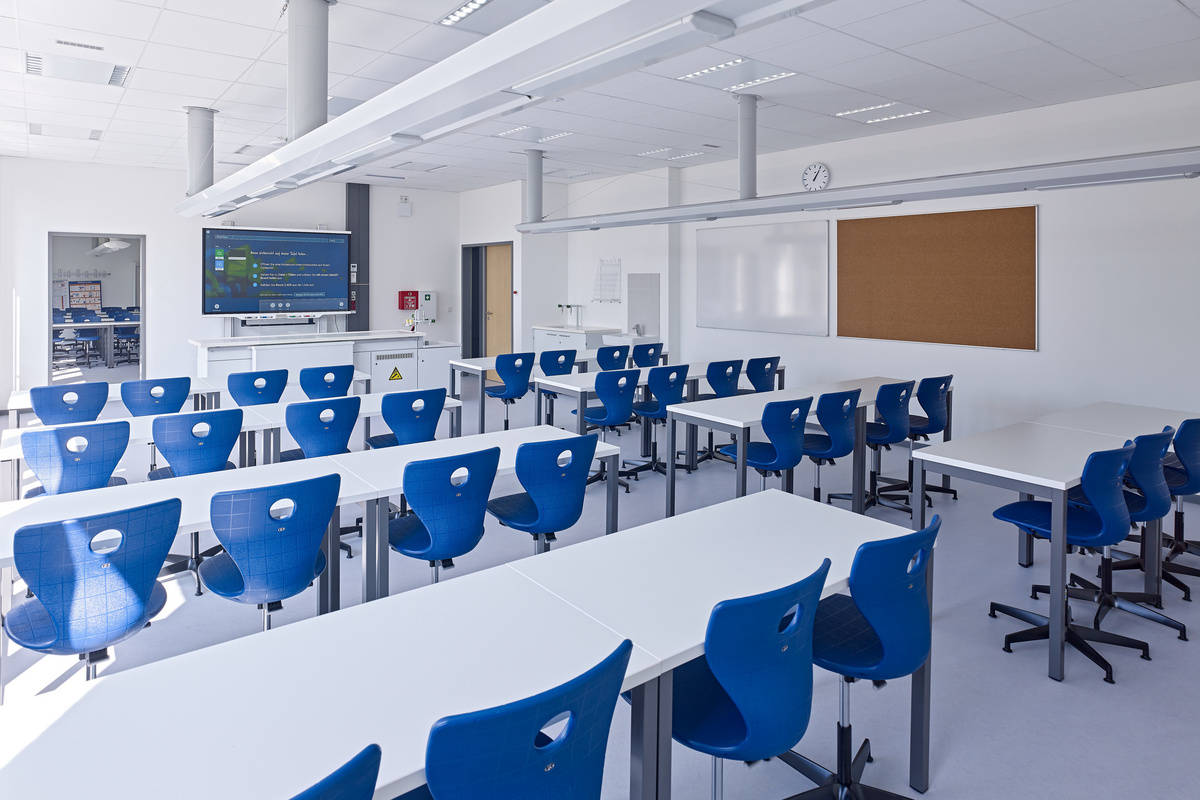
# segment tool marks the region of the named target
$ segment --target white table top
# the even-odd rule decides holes
[[[825,557],[832,559],[824,594],[846,591],[853,556],[861,543],[909,534],[907,528],[773,489],[664,519],[508,565],[659,658],[664,672],[701,655],[710,611],[721,600],[761,593],[794,583],[817,569]]]
[[[443,716],[495,706],[539,693],[585,672],[613,650],[623,638],[506,567],[497,567],[252,635],[87,682],[77,678],[42,696],[7,699],[0,728],[0,797],[85,797],[100,800],[169,796],[183,800],[288,798],[320,779],[368,743],[379,743],[383,752],[376,798],[388,800],[423,783],[425,744],[432,724]],[[190,686],[202,691],[202,707],[182,724],[164,724],[158,704]],[[632,688],[655,674],[654,658],[635,646],[623,688]],[[190,754],[208,766],[180,779],[180,753]],[[79,746],[92,731],[98,746]],[[70,768],[62,768],[64,753],[71,753]]]
[[[1036,424],[1102,433],[1131,439],[1136,436],[1160,432],[1167,426],[1178,429],[1180,423],[1187,419],[1200,418],[1200,412],[1196,412],[1107,402],[1101,402],[1078,408],[1051,413],[1031,420]]]
[[[621,328],[597,326],[574,326],[552,325],[536,325],[531,325],[532,329],[574,334],[585,333],[621,333]]]
[[[138,327],[143,323],[139,320],[121,321],[106,319],[104,320],[85,322],[77,322],[53,323],[51,327],[55,329],[86,328],[123,327],[127,326]]]
[[[188,343],[201,348],[222,348],[333,342],[400,339],[425,339],[426,333],[406,330],[371,330],[363,331],[293,334],[280,334],[213,338],[205,339],[189,339]]]
[[[535,385],[557,393],[564,393],[572,395],[577,395],[584,391],[594,393],[596,377],[603,372],[589,372],[547,377],[534,377]],[[697,379],[704,380],[709,361],[705,362],[693,362],[686,364],[674,364],[662,365],[669,367],[688,366],[687,380],[691,381]],[[638,385],[643,385],[647,383],[650,370],[656,367],[640,368],[633,367],[639,372]]]
[[[861,389],[859,407],[873,407],[879,386],[897,382],[901,379],[872,377],[796,387],[779,390],[690,402],[670,406],[671,414],[682,421],[706,421],[737,427],[751,427],[760,423],[765,406],[772,402],[796,400],[806,397],[813,397],[810,416],[815,416],[818,397],[823,394],[851,390],[857,388]]]
[[[926,462],[934,472],[938,463],[1057,490],[1071,489],[1080,483],[1083,465],[1091,452],[1122,447],[1127,437],[1033,423],[1024,422],[914,450],[913,458]]]
[[[481,373],[495,369],[496,355],[483,357],[460,359],[452,359],[449,363],[452,368],[462,372]],[[596,355],[595,351],[577,352],[574,364],[590,363],[594,360]],[[537,364],[537,359],[541,356],[539,351],[535,356],[535,363],[533,377],[545,375]]]

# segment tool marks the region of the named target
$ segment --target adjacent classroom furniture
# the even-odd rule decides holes
[[[1172,447],[1175,452],[1166,458],[1164,470],[1175,510],[1172,536],[1167,546],[1168,551],[1162,563],[1162,579],[1182,591],[1184,601],[1191,600],[1190,588],[1178,576],[1200,577],[1200,568],[1176,562],[1177,557],[1186,554],[1200,557],[1200,541],[1188,540],[1185,535],[1183,504],[1183,497],[1200,493],[1200,418],[1191,418],[1183,421],[1178,427]],[[1121,569],[1130,561],[1129,567],[1141,568],[1143,559],[1139,557],[1127,558],[1114,568]]]
[[[68,321],[51,323],[51,330],[75,329],[74,341],[84,344],[84,355],[87,365],[91,367],[93,354],[103,360],[105,367],[111,369],[116,366],[115,329],[120,329],[124,331],[128,329],[140,330],[141,322],[137,319],[102,319],[94,314],[86,316],[79,316]]]
[[[577,352],[573,350],[543,351],[538,357],[537,367],[543,375],[550,376],[570,374],[574,369]],[[547,418],[547,424],[553,425],[553,407],[551,403],[550,412]],[[548,399],[552,401],[558,397],[553,393],[547,393]],[[531,382],[529,386],[531,391],[542,391],[536,389],[535,385]]]
[[[908,442],[908,474],[906,480],[900,481],[880,476],[879,481],[884,484],[880,497],[894,502],[907,501],[901,504],[901,510],[909,510],[912,501],[910,493],[912,477],[912,450],[916,448],[918,442],[928,442],[933,434],[946,434],[949,424],[950,390],[952,375],[922,378],[917,385],[915,396],[925,415],[910,415]],[[957,490],[946,486],[926,485],[924,502],[932,507],[931,493],[949,494],[957,499]]]
[[[739,389],[739,392],[747,393],[752,392],[767,392],[775,388],[784,389],[782,376],[778,376],[778,383],[776,387],[776,380],[780,367],[781,358],[776,356],[756,357],[748,359],[746,363],[746,377],[751,385],[749,389]]]
[[[741,359],[709,362],[704,378],[712,391],[698,394],[694,400],[704,400],[722,397],[729,397],[744,392],[748,393],[754,390],[743,390],[739,388],[743,364]],[[697,463],[714,458],[716,453],[713,432],[709,429],[707,446],[703,453],[699,454],[696,459]],[[772,383],[775,378],[772,374]]]
[[[661,358],[664,346],[662,342],[633,344],[631,354],[631,367],[647,368],[659,365]]]
[[[557,349],[573,349],[579,352],[594,351],[601,346],[606,334],[619,334],[621,329],[601,326],[570,326],[538,325],[531,325],[534,349],[538,351]]]
[[[529,392],[530,380],[535,362],[534,353],[504,353],[496,357],[496,371],[502,382],[502,386],[488,386],[484,391],[487,396],[501,401],[504,408],[504,430],[510,429],[510,406]]]
[[[288,431],[300,447],[280,452],[278,461],[290,461],[306,458],[348,453],[350,438],[358,421],[361,405],[361,395],[289,403],[285,410],[285,418]]]
[[[595,376],[593,383],[600,405],[572,411],[577,416],[580,435],[590,428],[600,429],[602,441],[607,442],[607,434],[630,422],[633,418],[633,410],[637,389],[637,373],[633,370],[603,372]],[[629,492],[629,483],[619,476],[619,471],[609,471],[603,463],[597,473],[588,478],[589,483],[606,480],[612,485],[622,486]]]
[[[381,761],[382,751],[378,745],[372,744],[365,748],[331,774],[308,789],[293,797],[292,800],[373,800]]]
[[[606,345],[598,348],[596,352],[596,362],[599,369],[605,371],[628,369],[630,345]]]

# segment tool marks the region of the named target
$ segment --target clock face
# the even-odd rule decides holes
[[[802,186],[807,191],[815,191],[824,189],[828,186],[830,179],[830,172],[827,166],[821,163],[814,163],[807,166],[802,173]]]

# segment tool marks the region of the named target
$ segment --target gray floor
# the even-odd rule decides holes
[[[1108,617],[1106,628],[1150,641],[1154,661],[1142,662],[1135,651],[1103,648],[1116,670],[1117,685],[1104,684],[1100,670],[1069,649],[1065,683],[1048,680],[1045,643],[1018,645],[1010,655],[1001,652],[1002,635],[1021,626],[1015,620],[987,618],[987,603],[994,600],[1043,611],[1046,602],[1029,600],[1029,584],[1046,581],[1048,552],[1041,543],[1033,569],[1017,567],[1015,531],[989,517],[991,510],[1015,497],[988,487],[958,482],[962,500],[935,498],[935,511],[944,517],[936,571],[933,681],[932,784],[927,797],[982,800],[1021,798],[1133,798],[1194,796],[1200,771],[1190,760],[1195,740],[1193,726],[1200,717],[1200,643],[1178,641],[1172,631],[1116,612]],[[123,645],[102,671],[113,672],[259,630],[260,612],[209,595],[193,598],[190,577],[169,581],[170,604],[153,627]],[[856,737],[870,736],[877,761],[868,767],[866,779],[874,785],[907,795],[908,679],[877,689],[859,683],[853,688],[852,715]],[[725,767],[725,797],[731,800],[781,799],[811,787],[806,780],[776,761],[749,767],[732,763]],[[823,763],[833,764],[838,687],[834,677],[817,669],[810,729],[798,749]],[[23,650],[10,657],[13,695],[48,691],[63,680],[83,680],[76,659],[61,657],[35,657]],[[733,469],[727,464],[709,461],[694,476],[680,476],[679,510],[695,509],[733,497]],[[528,556],[530,539],[489,522],[485,540],[445,578]],[[620,495],[622,529],[660,518],[663,505],[663,477],[650,474]],[[619,702],[610,740],[603,798],[627,798],[629,710]],[[709,793],[710,767],[707,759],[677,745],[674,749],[674,797],[703,799]],[[602,534],[604,488],[593,486],[580,524],[559,536],[560,547]],[[427,566],[392,555],[391,592],[422,586],[429,576]],[[315,614],[316,597],[313,591],[288,602],[274,621],[282,625]],[[1182,603],[1177,592],[1167,589],[1165,611],[1193,626],[1200,626],[1200,603]],[[354,559],[343,563],[343,604],[358,602],[358,541]],[[847,465],[823,470],[824,488],[842,492],[850,487]],[[1094,571],[1097,559],[1071,555],[1070,568],[1087,576]],[[902,452],[886,454],[885,471],[898,475],[904,468]],[[811,492],[811,464],[797,471],[797,492]],[[1117,588],[1137,589],[1141,574],[1120,573]],[[532,420],[532,406],[527,401],[513,410],[513,421]],[[872,514],[907,526],[906,514],[874,509]],[[637,435],[611,439],[635,456]],[[503,418],[497,402],[488,406],[491,429]],[[475,431],[473,405],[463,410],[467,434]],[[1200,538],[1200,512],[1190,512],[1193,538]],[[1075,616],[1086,617],[1090,608],[1080,603]]]

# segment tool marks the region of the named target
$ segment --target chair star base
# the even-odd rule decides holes
[[[224,549],[221,545],[216,545],[203,551],[199,550],[199,532],[191,532],[191,552],[188,556],[169,554],[166,561],[167,565],[159,573],[160,578],[185,572],[191,572],[196,582],[195,596],[202,596],[203,588],[198,572],[200,564],[206,559],[222,553]]]
[[[1109,612],[1115,608],[1158,623],[1177,631],[1179,640],[1187,641],[1185,625],[1142,604],[1153,604],[1160,600],[1159,596],[1137,592],[1115,592],[1111,590],[1111,583],[1107,591],[1093,583],[1073,573],[1069,579],[1068,597],[1098,604],[1092,627],[1097,629]],[[1049,587],[1045,585],[1033,585],[1032,596],[1036,599],[1039,594],[1049,594]]]
[[[1143,641],[1068,622],[1065,641],[1102,669],[1105,673],[1105,683],[1115,683],[1111,664],[1093,648],[1089,642],[1109,644],[1143,651],[1141,657],[1145,660],[1150,660],[1149,645]],[[1010,653],[1012,643],[1045,640],[1049,639],[1049,617],[998,603],[990,603],[989,616],[995,618],[998,612],[1035,626],[1005,635],[1003,650]],[[1068,606],[1068,621],[1070,618],[1070,610]]]
[[[866,800],[873,797],[882,800],[907,800],[903,796],[861,783],[861,779],[867,764],[873,762],[869,738],[864,740],[852,758],[853,740],[851,726],[844,726],[839,723],[837,727],[838,743],[838,771],[834,772],[793,751],[782,754],[779,759],[817,784],[816,788],[791,796],[786,800]]]

